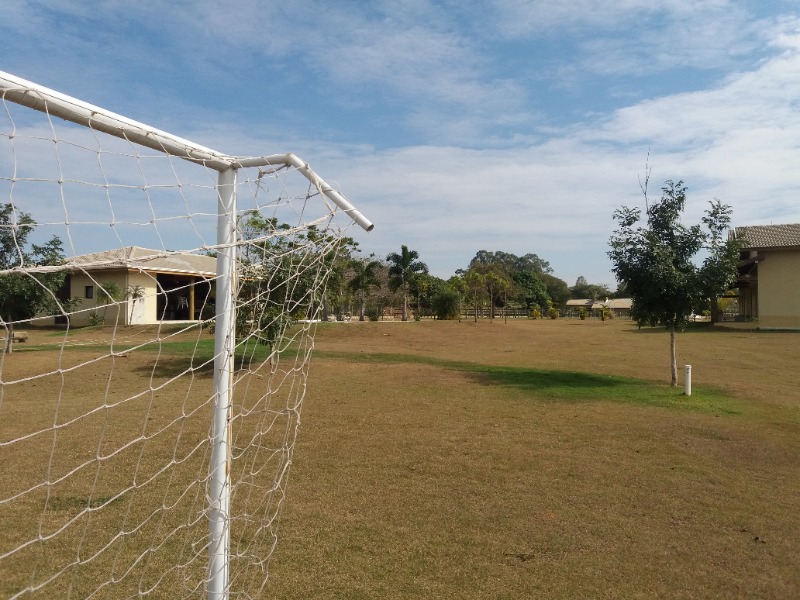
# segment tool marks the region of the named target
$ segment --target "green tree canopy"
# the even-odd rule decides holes
[[[570,290],[571,297],[577,299],[588,299],[597,300],[612,296],[611,290],[605,285],[590,284],[584,276],[579,276],[577,279],[575,284]]]
[[[0,270],[7,272],[0,276],[0,315],[7,329],[5,352],[10,352],[14,323],[21,321],[25,321],[43,313],[59,313],[64,312],[56,297],[56,293],[63,285],[67,274],[66,270],[51,272],[31,272],[30,268],[58,265],[64,263],[64,258],[61,240],[55,236],[42,245],[32,244],[28,247],[28,238],[34,229],[36,223],[29,214],[19,211],[10,203],[0,205]],[[18,267],[19,271],[10,271]]]
[[[704,228],[699,225],[685,226],[679,221],[686,202],[686,187],[680,182],[667,181],[662,189],[661,200],[647,205],[645,225],[640,225],[641,211],[637,208],[622,207],[613,213],[618,226],[610,239],[611,249],[608,253],[618,280],[624,284],[633,301],[632,316],[639,325],[664,326],[670,334],[672,385],[677,385],[677,363],[675,353],[675,332],[681,330],[687,325],[694,308],[700,306],[704,300],[724,293],[735,279],[738,254],[737,242],[723,239],[723,233],[729,226],[732,209],[715,199],[703,220]],[[695,262],[700,251],[705,251],[708,255],[699,267]]]
[[[448,284],[440,288],[431,298],[431,307],[436,318],[440,320],[456,319],[460,318],[461,302],[461,295],[457,288]]]
[[[419,260],[419,254],[413,250],[409,250],[406,245],[401,245],[401,253],[390,253],[386,259],[390,266],[389,271],[389,286],[394,291],[401,290],[403,297],[403,306],[402,321],[408,321],[408,296],[409,288],[415,276],[420,273],[428,273],[427,265]]]
[[[546,307],[550,298],[545,284],[541,277],[534,272],[525,270],[527,271],[516,271],[512,273],[512,279],[514,283],[515,295],[529,312],[534,306],[538,306],[540,309]]]
[[[495,306],[503,306],[507,301],[530,310],[535,305],[545,308],[550,300],[545,279],[552,276],[552,269],[547,261],[530,252],[522,256],[500,251],[492,252],[480,249],[470,263],[467,271],[480,272],[485,278],[484,284],[490,299],[490,311],[493,316]]]
[[[563,308],[570,297],[570,291],[568,285],[565,281],[550,274],[544,274],[540,276],[545,285],[553,306]]]
[[[503,265],[509,273],[516,271],[531,271],[535,273],[545,274],[552,274],[552,269],[547,261],[540,258],[535,254],[531,253],[526,254],[520,257],[513,254],[500,251],[492,252],[484,250],[479,250],[470,262],[469,267],[480,265]]]
[[[378,272],[382,266],[382,263],[374,258],[374,254],[367,258],[353,258],[350,265],[351,269],[351,276],[348,281],[347,286],[349,290],[356,295],[359,301],[359,321],[365,321],[365,308],[366,300],[370,290],[379,285]]]

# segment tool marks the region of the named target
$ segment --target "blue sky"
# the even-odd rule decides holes
[[[649,159],[652,197],[666,179],[684,180],[688,187],[687,221],[698,222],[709,200],[717,198],[734,207],[734,225],[800,222],[800,4],[795,0],[538,1],[534,0],[242,1],[228,4],[203,0],[139,1],[15,0],[4,5],[0,28],[0,69],[226,153],[244,155],[295,152],[348,197],[377,226],[372,233],[355,233],[363,252],[384,256],[405,244],[418,252],[433,274],[447,278],[481,250],[539,254],[571,286],[581,274],[591,282],[616,286],[606,254],[614,208],[644,205],[639,183]]]

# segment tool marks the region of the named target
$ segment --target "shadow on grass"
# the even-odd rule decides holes
[[[213,344],[199,344],[166,343],[162,345],[160,356],[155,355],[152,348],[147,351],[153,355],[153,363],[134,368],[134,372],[158,378],[170,379],[191,371],[196,377],[207,378],[213,377],[214,367]],[[268,346],[249,345],[238,349],[234,358],[234,371],[253,369],[261,365],[268,359],[270,350]]]
[[[751,327],[726,327],[724,323],[720,324],[713,324],[706,322],[701,322],[697,323],[689,323],[684,330],[676,331],[677,336],[688,334],[693,334],[702,333],[723,335],[728,334],[740,334],[744,333],[751,334],[765,334],[785,332],[789,330],[772,330],[766,331],[757,329],[755,326]],[[660,326],[654,327],[645,326],[626,330],[627,333],[640,334],[661,334],[668,335],[668,330]]]
[[[190,372],[196,377],[203,378],[211,378],[213,375],[213,361],[194,360],[190,357],[172,356],[161,356],[151,364],[134,367],[133,371],[144,376],[152,376],[158,379],[171,379],[185,373]]]
[[[695,388],[691,397],[684,396],[682,389],[671,387],[637,379],[572,371],[539,370],[535,369],[486,367],[471,373],[475,380],[485,384],[518,389],[540,401],[570,403],[610,402],[715,413],[739,414],[740,410],[734,409],[732,399],[715,390]]]
[[[367,362],[389,364],[426,364],[431,366],[463,372],[475,382],[482,385],[502,387],[521,391],[535,401],[576,403],[611,402],[703,412],[730,414],[738,414],[742,412],[737,401],[724,393],[710,388],[695,387],[692,396],[685,396],[681,388],[674,388],[648,381],[611,375],[592,374],[586,372],[491,366],[412,355],[365,353],[318,352],[317,357],[354,362]]]
[[[576,390],[599,390],[623,387],[631,384],[627,381],[614,377],[571,371],[564,371],[525,369],[493,367],[479,368],[475,374],[496,384],[516,387],[533,391]]]

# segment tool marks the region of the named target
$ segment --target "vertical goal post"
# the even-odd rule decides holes
[[[155,239],[171,239],[170,228],[175,221],[189,221],[192,227],[206,215],[201,211],[193,212],[188,208],[195,200],[185,198],[199,191],[179,181],[170,187],[187,207],[185,214],[158,216],[159,199],[165,185],[146,183],[126,183],[140,174],[118,176],[111,173],[111,165],[124,159],[138,165],[143,181],[145,168],[151,159],[135,150],[121,152],[105,150],[106,142],[98,141],[96,146],[79,142],[74,146],[95,156],[99,175],[79,182],[62,174],[62,164],[71,148],[59,150],[57,145],[66,143],[55,130],[52,116],[85,128],[96,138],[100,135],[112,136],[135,148],[140,146],[164,155],[170,166],[170,158],[175,157],[217,173],[216,183],[208,185],[216,194],[216,236],[214,242],[186,243],[189,254],[215,253],[216,266],[213,316],[203,316],[203,309],[212,305],[208,293],[201,308],[194,310],[195,286],[203,284],[201,278],[188,269],[179,277],[188,278],[189,283],[170,273],[179,273],[181,268],[161,267],[150,275],[143,261],[130,263],[105,256],[90,264],[84,263],[73,273],[73,282],[82,277],[93,285],[86,285],[85,303],[90,302],[89,286],[105,291],[106,305],[115,304],[118,321],[130,312],[132,321],[134,303],[138,301],[144,306],[158,306],[158,321],[152,325],[157,336],[120,353],[113,346],[122,331],[115,326],[111,329],[111,345],[96,358],[64,359],[68,344],[67,333],[62,341],[57,366],[41,374],[25,373],[6,359],[0,367],[0,423],[4,417],[2,409],[15,410],[15,392],[36,378],[68,379],[72,370],[81,367],[90,372],[98,362],[106,361],[111,365],[106,375],[108,383],[101,399],[70,420],[63,420],[58,412],[71,412],[68,396],[61,389],[55,401],[55,416],[51,417],[53,424],[5,432],[0,425],[0,459],[6,449],[13,453],[17,444],[21,450],[32,444],[35,439],[52,440],[45,481],[21,485],[6,493],[0,492],[0,517],[6,508],[12,513],[23,508],[16,503],[43,504],[43,512],[29,537],[22,536],[13,544],[0,542],[0,580],[30,556],[36,556],[41,561],[31,568],[40,570],[50,560],[46,555],[53,540],[63,535],[63,544],[77,543],[76,557],[69,557],[69,551],[59,550],[65,557],[53,573],[35,572],[6,589],[0,587],[0,597],[46,597],[56,590],[67,597],[82,595],[90,597],[108,592],[109,586],[124,585],[138,587],[139,595],[154,593],[174,579],[183,583],[183,591],[160,592],[171,597],[190,597],[204,587],[209,599],[221,600],[235,593],[250,598],[250,592],[233,591],[230,560],[232,555],[231,528],[232,487],[238,484],[232,480],[232,455],[245,456],[249,471],[239,475],[242,487],[239,493],[246,503],[254,502],[263,510],[270,529],[283,499],[250,500],[251,493],[257,495],[261,485],[268,492],[282,487],[282,481],[252,483],[262,475],[258,456],[283,456],[276,470],[283,477],[291,461],[293,436],[288,446],[274,448],[266,442],[262,424],[251,425],[246,419],[255,414],[270,415],[270,426],[278,421],[277,413],[289,412],[298,414],[286,417],[286,428],[295,432],[299,419],[299,405],[306,385],[287,384],[290,390],[284,409],[277,410],[272,406],[270,397],[289,376],[300,372],[304,378],[307,369],[306,362],[310,354],[303,337],[290,333],[284,315],[268,324],[269,334],[258,331],[245,348],[236,340],[251,332],[237,332],[237,309],[260,315],[247,321],[249,329],[257,329],[264,320],[263,313],[271,311],[293,312],[294,319],[302,310],[307,321],[314,321],[327,278],[324,261],[316,256],[320,244],[326,244],[325,248],[335,248],[342,234],[332,233],[328,238],[316,235],[317,228],[327,229],[338,214],[369,232],[374,226],[342,195],[316,174],[307,163],[291,153],[265,156],[232,156],[213,150],[6,73],[0,71],[0,100],[10,123],[7,133],[0,127],[0,143],[5,143],[14,164],[1,165],[6,154],[0,154],[0,179],[5,197],[0,202],[12,206],[15,214],[30,213],[37,203],[17,190],[40,179],[30,172],[30,165],[21,166],[24,152],[20,144],[21,138],[38,139],[38,134],[22,133],[26,128],[25,118],[13,117],[9,108],[11,103],[32,109],[45,115],[46,124],[41,130],[51,129],[59,175],[52,185],[57,185],[64,208],[64,222],[59,225],[67,232],[69,244],[66,260],[68,264],[76,252],[73,238],[83,237],[81,233],[73,233],[65,197],[80,182],[87,195],[94,194],[95,179],[104,181],[99,186],[107,197],[112,218],[92,225],[110,225],[119,240],[123,240],[121,223],[116,214],[128,212],[123,200],[111,200],[112,193],[126,194],[141,191],[147,199],[125,226],[134,231],[152,226]],[[163,475],[169,468],[179,472],[187,462],[194,461],[200,452],[197,445],[181,455],[185,439],[179,431],[174,441],[162,438],[173,445],[172,456],[163,467],[149,465],[133,476],[133,481],[123,485],[122,491],[108,491],[102,500],[97,498],[108,466],[115,456],[140,445],[137,467],[147,464],[143,456],[154,448],[162,433],[169,428],[183,430],[184,424],[194,413],[186,406],[170,421],[160,430],[151,434],[149,422],[157,419],[153,400],[163,387],[172,385],[180,378],[188,381],[186,396],[194,396],[201,370],[208,360],[198,367],[194,356],[185,370],[163,383],[151,374],[149,383],[140,391],[128,392],[120,401],[112,385],[120,377],[119,357],[140,349],[159,348],[151,372],[157,372],[162,350],[174,334],[164,326],[167,312],[175,307],[175,298],[190,293],[192,300],[189,305],[182,296],[179,310],[189,311],[187,322],[199,321],[214,327],[213,350],[213,382],[208,402],[202,405],[211,410],[208,429],[207,474],[188,484],[185,490],[168,491],[177,475]],[[200,512],[206,516],[208,536],[205,546],[208,562],[202,582],[192,572],[197,570],[195,554],[198,542],[186,533],[194,527],[192,517],[186,517],[190,523],[167,524],[169,511],[194,493],[199,481],[203,486],[206,505]],[[95,456],[63,469],[64,475],[55,476],[57,460],[54,455],[70,435],[70,427],[82,421],[91,421],[98,414],[104,415]],[[105,446],[117,432],[113,422],[121,405],[138,403],[142,397],[151,397],[141,435],[120,441],[114,450],[106,452]],[[95,554],[87,540],[100,510],[118,502],[127,504],[120,531],[111,535]],[[248,375],[268,380],[265,392],[251,393],[252,377],[245,382],[245,375],[238,375],[235,365],[237,348],[242,352],[251,352],[252,340],[269,338],[269,358],[254,368],[249,362]],[[283,177],[295,172],[306,181],[306,192],[291,196],[282,180],[273,186],[277,197],[268,201],[256,200],[246,208],[239,208],[236,200],[243,188],[258,198],[267,186],[262,179],[277,174]],[[69,501],[76,505],[73,516],[63,517],[60,525],[50,527],[49,522],[66,501],[58,495],[62,487],[72,489],[72,478],[83,471],[96,487],[86,491],[89,499],[83,503],[80,490],[72,490]],[[153,298],[138,296],[126,300],[111,293],[115,288],[102,279],[104,272],[119,278],[124,270],[126,282],[153,281]],[[251,268],[248,277],[257,281],[256,292],[246,299],[240,298],[241,248],[259,245],[260,256],[265,256],[262,263]],[[179,564],[146,574],[143,570],[164,547],[185,534],[187,540],[177,551],[180,555]],[[148,485],[160,478],[168,478],[170,483],[164,483],[164,499],[136,522],[133,517]],[[41,273],[48,273],[63,267],[50,264],[27,264],[20,258],[19,263],[0,268],[0,277],[28,277],[34,279]],[[251,239],[242,239],[239,232],[242,220],[253,211],[261,211],[267,223],[272,222],[274,227]],[[124,548],[135,545],[131,540],[140,532],[154,527],[158,531],[164,531],[164,538],[145,550],[136,549],[128,559]],[[112,574],[98,575],[98,582],[85,588],[76,581],[106,562],[98,557],[102,551],[115,556],[107,560]],[[256,565],[263,569],[267,559],[251,555],[250,545],[255,543],[242,537],[238,542],[237,557],[248,557],[248,565]],[[72,329],[69,324],[88,310],[79,308],[69,314],[67,298],[56,301],[59,307],[53,315],[57,322],[60,314],[66,319],[68,332]],[[241,442],[232,438],[232,423],[234,419],[242,431],[242,440],[249,436],[254,450],[240,449]],[[153,256],[153,261],[166,257],[179,259],[183,256],[164,243]],[[282,352],[294,352],[300,364],[283,369],[278,365]],[[322,206],[321,214],[307,214],[310,201],[318,201]],[[243,399],[238,401],[237,416],[233,417],[234,395],[241,386]],[[240,171],[258,169],[258,174],[240,182]],[[0,314],[7,331],[16,323],[13,318]],[[289,255],[304,244],[306,254],[296,257]],[[297,220],[282,226],[282,216],[288,214]],[[12,237],[20,225],[16,221],[8,227]],[[258,523],[253,528],[259,536],[266,527]],[[146,207],[152,214],[150,220],[140,216]],[[263,269],[263,276],[253,277],[254,270]],[[72,538],[71,528],[82,530]],[[283,236],[298,236],[284,242]],[[189,331],[190,324],[178,332]],[[264,502],[271,506],[267,509],[261,506]],[[275,247],[275,254],[267,254]],[[276,280],[276,272],[283,278]],[[261,590],[255,583],[256,593]],[[91,270],[92,265],[100,275]],[[315,235],[307,234],[314,229]]]

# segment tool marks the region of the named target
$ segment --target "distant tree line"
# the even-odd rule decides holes
[[[532,252],[521,256],[501,251],[478,251],[466,268],[457,270],[451,278],[445,279],[432,275],[416,251],[403,244],[398,252],[391,252],[384,259],[372,254],[362,257],[357,243],[350,239],[344,239],[332,268],[335,273],[328,282],[326,300],[330,308],[329,319],[357,318],[361,320],[377,320],[388,312],[396,312],[403,321],[411,318],[432,317],[440,319],[454,319],[466,314],[474,316],[486,315],[493,319],[502,311],[512,311],[530,316],[543,316],[563,309],[569,298],[591,298],[597,300],[616,296],[606,285],[590,284],[582,275],[572,287],[554,275],[549,263]]]

